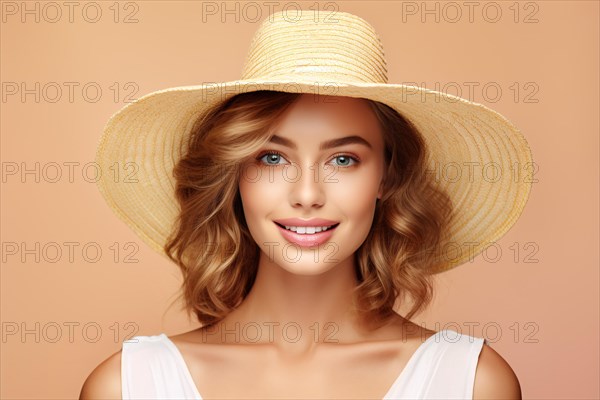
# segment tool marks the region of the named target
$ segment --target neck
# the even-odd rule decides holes
[[[244,343],[268,343],[292,353],[308,353],[320,343],[341,343],[358,341],[367,334],[367,327],[363,324],[354,311],[352,293],[359,282],[356,277],[354,254],[334,267],[318,275],[303,275],[291,273],[273,262],[265,255],[261,253],[256,279],[250,292],[241,304],[214,327],[212,331],[214,336],[219,338],[221,342]]]

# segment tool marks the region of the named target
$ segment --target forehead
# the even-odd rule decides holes
[[[298,134],[304,139],[309,140],[313,138],[321,141],[325,136],[329,138],[351,135],[359,135],[376,144],[381,135],[379,123],[373,111],[365,99],[336,96],[326,96],[307,94],[303,94],[284,114],[276,132],[278,136],[287,136],[292,139]]]

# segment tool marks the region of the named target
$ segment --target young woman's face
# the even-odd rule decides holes
[[[245,165],[239,185],[246,221],[252,236],[266,257],[279,266],[294,274],[313,275],[322,273],[349,259],[365,240],[371,228],[377,199],[381,194],[384,165],[384,142],[378,121],[365,100],[347,97],[317,96],[304,94],[286,112],[271,142],[256,154],[256,160]],[[280,227],[276,221],[288,226],[313,225],[321,227],[337,224],[334,228],[319,232],[320,228],[296,228],[296,232]],[[295,217],[301,221],[281,221]],[[310,221],[317,218],[329,221]]]

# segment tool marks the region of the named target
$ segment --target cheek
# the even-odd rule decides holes
[[[246,220],[250,223],[254,218],[254,214],[258,212],[261,203],[258,198],[259,190],[257,190],[257,184],[246,180],[242,178],[239,183],[240,195]]]
[[[329,196],[330,201],[334,202],[340,213],[351,222],[351,229],[362,238],[371,228],[375,211],[377,192],[379,188],[378,179],[371,173],[364,174],[349,174],[342,179],[338,179],[338,183],[333,184],[332,190],[329,190]]]
[[[357,232],[362,231],[368,231],[371,227],[375,209],[375,196],[365,195],[360,196],[355,193],[345,193],[341,190],[335,194],[340,197],[336,199],[336,203],[339,207],[340,213],[344,215],[352,224],[352,228]]]
[[[337,182],[331,183],[328,189],[329,196],[336,199],[336,204],[342,207],[346,208],[350,211],[359,213],[364,212],[368,212],[373,207],[379,186],[379,178],[369,171],[365,171],[361,173],[347,173],[343,175],[334,176],[332,180],[337,180]]]
[[[278,202],[277,197],[277,185],[273,182],[269,182],[268,171],[253,168],[240,178],[239,185],[239,190],[245,216],[250,229],[252,230],[252,226],[265,220],[275,208]]]

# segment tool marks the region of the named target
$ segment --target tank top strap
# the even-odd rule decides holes
[[[402,399],[447,399],[451,398],[472,399],[475,375],[479,355],[486,339],[471,336],[447,329],[438,332],[426,343],[422,350],[418,352],[402,374],[401,379],[395,383],[394,390],[385,398]]]
[[[199,399],[195,387],[191,385],[192,380],[186,365],[180,353],[170,345],[168,337],[163,333],[152,336],[136,336],[122,343],[121,368],[122,399]]]

